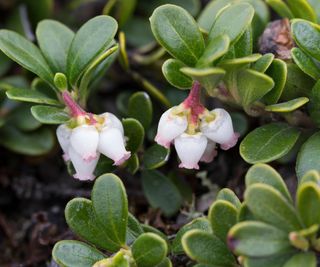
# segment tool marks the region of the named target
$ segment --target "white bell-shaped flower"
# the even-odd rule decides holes
[[[217,155],[216,144],[216,143],[210,140],[209,139],[205,150],[200,160],[202,162],[208,163],[212,162]]]
[[[103,117],[104,118],[104,122],[102,126],[102,128],[106,127],[111,128],[116,128],[120,130],[122,134],[124,134],[124,130],[123,126],[121,122],[114,114],[107,112],[104,113],[99,115],[99,117]]]
[[[60,125],[59,125],[56,131],[57,138],[60,145],[64,153],[63,155],[63,159],[66,161],[70,160],[68,153],[68,151],[70,143],[71,129],[67,126],[64,124]]]
[[[76,172],[73,177],[82,181],[89,180],[94,180],[95,177],[93,173],[95,169],[99,159],[99,155],[98,153],[96,158],[91,160],[91,161],[84,160],[82,156],[77,153],[73,148],[74,147],[70,146],[68,152],[69,155],[74,168]]]
[[[211,140],[219,144],[222,149],[226,150],[232,147],[236,144],[240,134],[234,132],[232,121],[230,116],[228,112],[221,108],[217,108],[210,112],[215,119],[206,121],[206,117],[203,118],[201,124],[201,132]]]
[[[183,134],[176,138],[174,141],[175,148],[179,157],[181,161],[180,168],[193,169],[199,169],[198,163],[200,160],[207,146],[207,138],[201,133],[199,133],[192,135],[184,133]]]
[[[129,158],[130,158],[131,154],[130,152],[126,151],[125,146],[125,142],[123,133],[117,128],[111,128],[107,127],[103,129],[102,129],[100,133],[100,135],[98,147],[99,152],[103,154],[114,161],[114,165],[120,165],[124,162]]]
[[[97,155],[97,149],[99,141],[99,134],[95,126],[91,125],[81,125],[73,129],[70,138],[70,143],[74,150],[86,161],[90,161],[96,159]]]
[[[187,129],[188,125],[187,117],[184,115],[177,115],[173,112],[176,107],[173,107],[168,110],[164,113],[162,115],[159,121],[157,133],[155,140],[158,144],[166,148],[169,148],[171,143],[175,138],[183,133]]]

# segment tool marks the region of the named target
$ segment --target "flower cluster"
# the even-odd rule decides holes
[[[72,114],[73,118],[66,124],[60,125],[57,129],[57,137],[62,149],[64,153],[63,157],[65,161],[71,160],[75,170],[74,178],[81,180],[92,180],[95,178],[93,174],[99,159],[100,153],[113,160],[115,165],[120,165],[130,157],[130,152],[126,151],[125,145],[124,130],[121,122],[116,116],[111,113],[104,113],[100,115],[95,115],[86,113],[74,103],[68,94],[64,94],[64,99]]]
[[[239,134],[234,132],[232,121],[228,112],[219,108],[209,111],[200,103],[200,84],[195,82],[187,99],[178,106],[173,107],[166,111],[161,117],[158,126],[157,134],[155,140],[158,144],[167,148],[173,143],[181,162],[180,167],[190,169],[199,169],[198,162],[200,161],[208,163],[212,161],[217,154],[216,149],[216,144],[219,144],[222,149],[226,150],[234,146],[239,138]]]

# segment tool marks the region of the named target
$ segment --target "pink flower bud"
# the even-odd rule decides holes
[[[114,161],[114,165],[120,165],[124,162],[129,158],[130,158],[131,153],[125,150],[125,142],[123,133],[117,128],[110,128],[108,127],[101,130],[100,137],[98,147],[99,152],[110,158]]]
[[[201,123],[201,132],[211,140],[221,145],[222,149],[226,150],[236,145],[237,141],[239,137],[239,134],[234,132],[232,121],[230,116],[228,112],[223,109],[218,108],[213,110],[210,112],[215,118],[207,123],[205,116]]]
[[[97,157],[97,149],[99,141],[99,134],[95,126],[91,125],[81,125],[73,129],[70,137],[70,141],[71,145],[75,151],[76,152],[86,161],[90,161],[96,159]]]
[[[207,138],[201,133],[199,133],[192,135],[184,133],[175,139],[174,142],[177,153],[181,161],[180,168],[193,169],[199,169],[198,163],[203,155],[207,145]]]
[[[82,181],[89,180],[94,180],[95,177],[93,173],[95,169],[98,162],[99,157],[99,153],[96,157],[96,158],[89,161],[83,159],[83,157],[76,152],[73,148],[74,147],[70,146],[68,152],[69,155],[74,168],[76,172],[73,177]]]
[[[158,144],[167,148],[169,148],[171,143],[175,138],[183,133],[187,128],[188,124],[187,117],[183,115],[181,116],[174,114],[173,112],[176,107],[173,107],[168,110],[164,113],[162,115],[159,122],[158,127],[157,134],[155,138],[155,140]]]
[[[56,133],[58,141],[64,153],[63,156],[64,160],[66,161],[70,160],[68,153],[68,151],[70,143],[71,129],[64,124],[61,125],[57,127]]]
[[[205,151],[200,160],[202,162],[208,163],[212,162],[217,155],[216,144],[216,143],[210,140],[209,139],[205,150]]]

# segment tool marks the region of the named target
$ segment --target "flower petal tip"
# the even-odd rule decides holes
[[[122,165],[123,163],[131,157],[131,152],[126,152],[121,158],[115,161],[113,165],[118,166]]]
[[[86,176],[78,175],[80,174],[76,173],[73,175],[74,178],[79,180],[82,181],[92,181],[96,178],[95,177],[93,174]]]
[[[240,134],[236,132],[235,132],[232,138],[229,142],[222,144],[220,146],[222,150],[227,150],[235,146],[237,143],[240,136]]]
[[[200,170],[199,169],[199,165],[198,164],[192,165],[187,165],[183,163],[180,163],[179,166],[179,168],[192,169]]]
[[[64,153],[62,156],[63,160],[66,162],[70,161],[70,157],[68,153]]]
[[[159,145],[164,147],[168,149],[169,147],[170,149],[171,142],[169,142],[165,140],[158,135],[157,135],[154,140],[155,140],[155,142]]]

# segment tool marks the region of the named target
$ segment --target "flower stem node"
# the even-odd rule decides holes
[[[104,113],[100,115],[95,115],[86,113],[84,114],[80,114],[73,118],[71,123],[60,125],[57,129],[57,138],[64,153],[63,157],[66,161],[71,160],[75,170],[74,178],[81,180],[92,180],[95,178],[93,174],[98,162],[100,155],[100,153],[113,160],[114,160],[114,165],[121,165],[130,157],[131,153],[125,149],[125,143],[124,130],[120,120],[116,116],[111,113]]]

